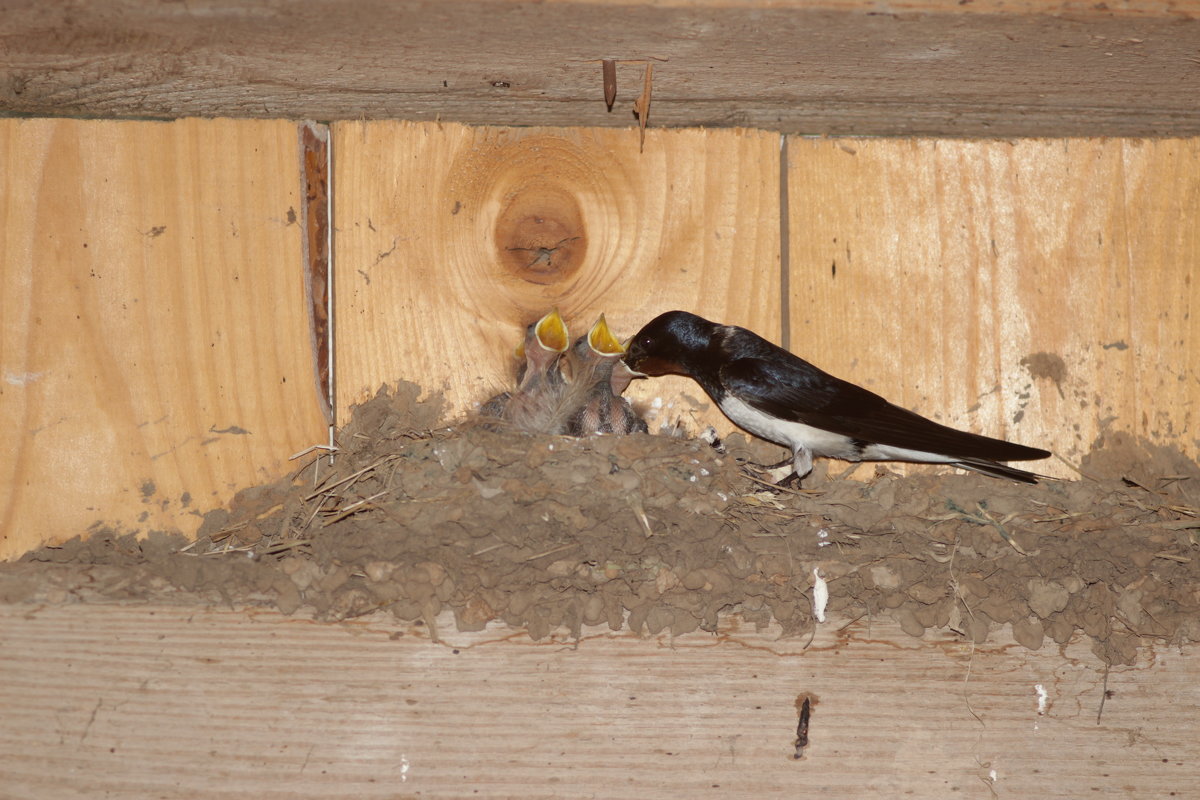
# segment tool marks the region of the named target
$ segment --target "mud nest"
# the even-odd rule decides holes
[[[947,628],[978,643],[1007,623],[1017,641],[1033,650],[1083,632],[1106,663],[1130,664],[1144,639],[1180,643],[1200,639],[1200,552],[1198,548],[1200,468],[1177,452],[1109,435],[1080,466],[1080,479],[1031,486],[942,470],[903,476],[880,464],[869,481],[846,478],[840,461],[821,464],[800,490],[769,490],[745,463],[779,460],[778,448],[739,436],[728,437],[720,451],[703,440],[641,434],[581,439],[490,430],[468,422],[440,428],[441,399],[419,401],[420,387],[405,383],[354,409],[332,466],[321,452],[285,480],[241,491],[229,508],[209,512],[195,542],[161,532],[137,535],[103,529],[0,567],[0,597],[7,600],[160,599],[272,605],[289,614],[306,607],[323,619],[341,620],[379,611],[427,625],[436,639],[438,616],[448,608],[460,630],[478,630],[495,619],[526,630],[535,640],[563,627],[578,637],[586,625],[653,633],[716,630],[719,614],[736,613],[762,627],[775,620],[789,636],[811,632],[814,568],[828,580],[833,620],[889,615],[914,637],[931,628]]]

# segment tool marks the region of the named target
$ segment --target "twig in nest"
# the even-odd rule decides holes
[[[338,447],[324,444],[316,444],[302,450],[290,456],[288,460],[294,460],[317,450],[322,450],[332,454],[341,450]]]
[[[251,553],[255,547],[253,544],[236,547],[227,542],[225,546],[218,549],[211,550],[201,554],[203,556],[223,556],[232,553]]]
[[[1178,481],[1188,481],[1192,480],[1192,476],[1188,475],[1161,475],[1158,480],[1159,483],[1174,483]]]
[[[1132,478],[1123,475],[1122,480],[1126,485],[1135,487],[1147,493],[1169,500],[1169,493],[1161,489],[1152,489]],[[1179,506],[1165,503],[1163,507],[1176,512],[1194,516],[1200,513],[1197,509],[1185,506]],[[1187,480],[1189,476],[1162,476],[1157,479],[1159,483],[1164,484]]]
[[[965,594],[957,577],[954,570],[954,561],[957,551],[957,542],[955,542],[950,554],[950,558],[948,562],[948,569],[949,579],[948,584],[952,591],[955,598],[956,603],[960,603],[966,610],[972,622],[976,620],[973,610],[967,602]],[[968,632],[960,631],[955,631],[961,635],[968,636]],[[972,635],[972,655],[974,651],[974,639]],[[953,624],[949,629],[954,630]]]
[[[1013,516],[1006,517],[1003,521],[997,520],[989,514],[985,507],[981,504],[976,504],[980,513],[1000,534],[1002,538],[1020,554],[1027,557],[1031,556],[1035,556],[1040,553],[1040,549],[1030,552],[1023,549],[1003,526],[1002,522],[1008,522]]]
[[[311,467],[313,470],[313,486],[319,485],[320,479],[320,464],[323,456],[317,455],[302,464],[294,470],[288,476],[288,483],[294,482],[307,470]]]
[[[1101,481],[1097,478],[1089,473],[1085,473],[1082,469],[1059,454],[1055,453],[1055,458],[1056,458],[1082,477],[1097,483]]]
[[[647,538],[653,536],[653,531],[643,505],[639,500],[630,498],[628,503],[635,516],[642,527]]]
[[[995,528],[1004,540],[1017,552],[1023,556],[1037,556],[1041,550],[1026,551],[1014,540],[1009,532],[1002,526],[1016,515],[1010,515],[1002,520],[998,520],[991,515],[981,503],[977,503],[978,515],[967,512],[951,500],[947,500],[945,505],[960,518],[979,525],[989,525]],[[955,518],[954,516],[945,517],[927,518],[942,521]]]
[[[297,539],[278,542],[271,545],[262,551],[264,555],[273,555],[284,551],[311,544],[311,540],[305,539]]]
[[[1085,512],[1076,512],[1072,513],[1064,513],[1054,516],[1033,519],[1031,522],[1038,523],[1059,522],[1076,519],[1085,516]]]
[[[246,528],[249,522],[242,522],[217,531],[210,535],[209,540],[214,544],[224,541],[230,537],[234,532]]]
[[[743,469],[743,475],[750,480],[763,486],[790,494],[801,496],[819,496],[823,494],[823,490],[810,490],[796,489],[767,481],[759,478],[751,474],[747,471]]]
[[[327,527],[353,514],[362,507],[389,493],[387,489],[366,498],[363,498],[342,509],[331,518],[325,521],[323,527]]]
[[[544,557],[550,555],[576,547],[579,543],[569,543],[552,549],[539,554],[528,557],[522,560],[522,563],[527,563]]]
[[[321,487],[304,498],[306,501],[311,500],[322,494],[327,493],[373,470],[392,459],[397,459],[401,457],[399,454],[389,454],[378,459],[367,466],[331,484]]]
[[[316,516],[322,509],[325,503],[329,499],[329,495],[322,495],[320,501],[315,504],[312,512],[305,521],[301,528],[303,530],[307,530],[311,525]]]

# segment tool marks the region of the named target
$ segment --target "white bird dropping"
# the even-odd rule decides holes
[[[813,614],[818,623],[824,623],[826,618],[825,613],[829,598],[829,591],[827,582],[820,574],[819,568],[814,568],[813,573],[814,578],[812,602],[813,606]]]

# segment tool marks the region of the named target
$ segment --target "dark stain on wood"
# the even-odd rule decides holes
[[[334,393],[331,354],[331,321],[328,314],[331,286],[329,240],[329,130],[327,125],[309,121],[299,124],[301,158],[303,242],[304,282],[309,319],[319,403],[327,423],[333,424]]]

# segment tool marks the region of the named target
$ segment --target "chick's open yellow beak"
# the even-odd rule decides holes
[[[565,352],[569,345],[569,334],[567,326],[556,307],[535,325],[535,334],[540,345],[546,349],[555,352]]]
[[[615,355],[623,355],[626,351],[625,347],[607,325],[604,314],[601,314],[598,320],[589,332],[588,341],[590,347],[599,354],[608,356]]]

